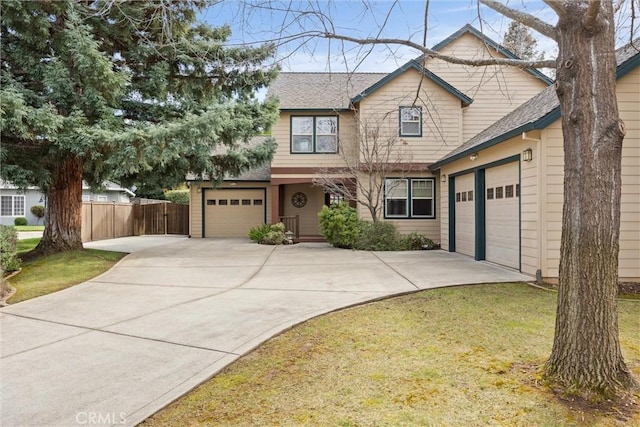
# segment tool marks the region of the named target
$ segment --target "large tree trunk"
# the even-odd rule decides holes
[[[47,214],[45,220],[45,230],[42,239],[34,251],[38,254],[46,254],[83,248],[81,235],[82,193],[82,183],[83,167],[82,162],[77,156],[71,156],[59,164],[53,172],[52,182],[47,191]]]
[[[591,399],[619,396],[628,392],[636,384],[622,357],[618,335],[617,296],[621,185],[621,155],[624,127],[619,118],[616,93],[616,63],[614,41],[614,21],[611,1],[604,1],[592,27],[587,23],[586,2],[564,2],[568,12],[560,16],[557,28],[559,48],[556,88],[561,107],[564,144],[564,196],[557,315],[553,349],[545,370],[548,378],[570,392]]]

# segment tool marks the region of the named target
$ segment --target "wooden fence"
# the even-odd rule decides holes
[[[187,235],[189,231],[188,223],[189,211],[188,205],[178,205],[170,203],[164,203],[140,205],[125,203],[93,202],[83,202],[82,211],[82,238],[83,242],[138,235],[178,234]]]

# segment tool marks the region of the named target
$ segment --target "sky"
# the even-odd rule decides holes
[[[377,36],[412,40],[421,44],[423,39],[425,0],[372,1],[366,0],[313,0],[305,1],[283,0],[223,0],[202,13],[201,19],[215,26],[226,24],[231,26],[232,34],[229,45],[252,44],[273,41],[277,46],[275,61],[281,65],[283,71],[310,72],[391,72],[409,60],[419,56],[418,52],[407,47],[389,46],[365,47],[303,35],[313,35],[328,29],[337,33],[361,38]],[[511,20],[482,5],[479,9],[476,0],[429,0],[427,46],[431,47],[455,32],[469,22],[500,44]],[[557,21],[556,14],[540,0],[510,0],[504,2],[511,7],[528,12],[551,24]],[[554,41],[532,31],[538,42],[537,51],[544,52],[546,58],[554,58],[557,53]],[[317,12],[312,14],[302,12],[310,10]]]

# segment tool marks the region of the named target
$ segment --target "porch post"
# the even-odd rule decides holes
[[[280,211],[280,184],[271,184],[271,223],[276,223],[279,221]]]

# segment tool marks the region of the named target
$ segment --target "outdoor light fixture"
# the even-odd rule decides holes
[[[532,160],[532,149],[528,148],[530,149],[527,149],[522,152],[522,160],[526,162],[528,162]]]
[[[470,159],[471,161],[475,161],[478,157],[478,154],[477,153],[473,153],[472,155],[471,153]]]
[[[447,175],[446,174],[442,174],[440,180],[441,178],[441,182],[444,183],[446,182]]]

